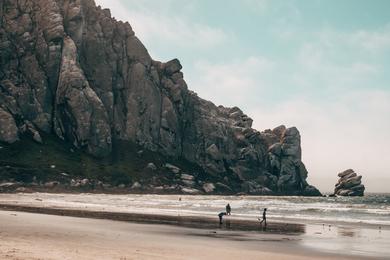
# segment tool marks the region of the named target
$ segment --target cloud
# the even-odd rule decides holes
[[[297,11],[297,15],[293,15],[289,18],[280,18],[270,30],[275,37],[282,41],[287,39],[304,40],[310,43],[315,43],[330,50],[332,49],[337,50],[343,50],[348,53],[352,51],[358,52],[360,56],[376,54],[381,54],[382,52],[390,50],[390,24],[386,24],[380,27],[371,30],[365,29],[358,29],[350,31],[344,31],[325,26],[319,29],[317,27],[315,31],[308,31],[297,25],[301,19]]]
[[[159,45],[169,46],[172,50],[175,48],[185,48],[189,51],[196,49],[206,49],[215,47],[221,45],[231,36],[222,29],[209,26],[198,21],[194,21],[179,13],[173,15],[167,11],[164,11],[166,7],[176,2],[174,1],[130,1],[96,0],[98,4],[111,9],[112,16],[120,20],[129,21],[137,35],[148,47],[157,41]],[[185,10],[186,3],[179,3]],[[192,9],[191,4],[187,9]]]
[[[263,14],[269,9],[270,5],[270,1],[268,0],[243,0],[242,3],[243,3],[252,11],[261,14]]]
[[[358,49],[362,51],[368,52],[368,54],[378,54],[381,52],[390,50],[390,23],[383,26],[375,29],[369,30],[361,29],[349,32],[338,31],[330,29],[326,29],[319,33],[318,36],[322,41],[326,41],[333,45],[340,44],[344,45],[349,48]]]
[[[146,41],[146,42],[159,41],[167,42],[173,46],[185,47],[189,50],[196,48],[207,48],[214,47],[222,43],[227,39],[227,35],[223,30],[198,23],[192,23],[181,17],[170,17],[157,14],[151,12],[149,13],[140,13],[136,12],[131,14],[131,19],[134,29],[142,39]]]
[[[194,67],[194,72],[186,78],[192,89],[195,89],[201,97],[211,100],[217,104],[221,104],[230,106],[234,106],[238,104],[242,104],[249,97],[247,96],[258,92],[260,87],[265,87],[268,85],[262,79],[274,69],[274,65],[273,62],[263,57],[248,57],[248,58],[241,60],[217,63],[213,63],[206,61],[196,61]]]
[[[355,43],[359,44],[366,49],[373,52],[379,52],[385,50],[389,50],[390,48],[390,26],[387,26],[387,28],[383,30],[379,31],[372,32],[364,31],[359,31],[354,34],[351,40]]]
[[[313,42],[304,44],[303,45],[296,56],[295,63],[296,68],[292,76],[293,82],[300,87],[313,88],[316,92],[318,88],[326,89],[332,91],[345,91],[358,88],[366,87],[373,82],[375,82],[375,78],[381,73],[381,69],[380,64],[374,63],[361,57],[354,57],[352,61],[349,57],[350,54],[346,54],[337,47],[330,46],[325,42]],[[379,86],[371,86],[375,87]]]
[[[388,136],[390,132],[390,121],[385,117],[390,114],[390,93],[385,91],[373,91],[365,90],[339,96],[330,104],[319,103],[306,98],[292,100],[282,103],[270,108],[260,106],[248,113],[254,120],[254,127],[258,129],[271,128],[283,124],[290,126],[297,126],[301,133],[303,152],[303,159],[309,171],[309,181],[324,191],[331,191],[337,180],[337,173],[348,168],[352,168],[362,175],[368,191],[388,191],[387,185],[383,182],[390,171],[390,164],[384,162],[390,155],[389,149],[390,143]]]
[[[299,8],[292,3],[287,1],[283,1],[276,4],[274,4],[271,9],[271,6],[269,6],[270,12],[275,18],[273,24],[268,28],[272,35],[276,36],[276,38],[282,41],[286,41],[290,40],[298,35],[299,31],[303,26],[297,26],[303,22],[304,22],[303,16]]]
[[[290,74],[290,85],[295,86],[297,91],[305,91],[307,95],[317,95],[321,94],[323,99],[325,94],[327,99],[332,99],[334,95],[344,94],[344,92],[351,92],[355,90],[371,88],[376,89],[385,88],[383,80],[385,76],[385,65],[382,61],[385,56],[385,52],[390,46],[385,46],[388,38],[390,44],[390,33],[385,33],[387,26],[376,30],[344,32],[331,29],[324,29],[313,33],[303,34],[303,38],[297,46],[295,54],[292,59],[285,62],[285,65],[291,67]],[[302,34],[298,33],[294,37]]]

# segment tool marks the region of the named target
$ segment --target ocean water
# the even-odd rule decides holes
[[[177,215],[188,215],[215,216],[220,212],[225,211],[225,204],[230,203],[232,210],[232,217],[246,219],[256,219],[261,216],[263,207],[268,209],[267,216],[268,220],[324,224],[322,223],[338,222],[352,224],[370,224],[382,226],[390,226],[390,194],[369,194],[363,197],[318,197],[242,196],[209,196],[179,195],[137,195],[133,194],[123,195],[95,194],[80,194],[20,193],[18,194],[0,194],[0,203],[6,203],[65,208],[72,208],[121,212],[143,213]]]

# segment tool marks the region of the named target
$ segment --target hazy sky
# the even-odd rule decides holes
[[[238,106],[254,120],[254,128],[262,130],[283,124],[298,127],[302,136],[303,160],[309,171],[309,181],[324,192],[332,190],[337,180],[337,173],[351,167],[362,176],[368,192],[390,192],[390,1],[328,0],[302,0],[298,1],[270,0],[211,1],[207,0],[96,0],[97,4],[110,8],[113,16],[120,20],[129,21],[137,35],[145,45],[154,59],[164,61],[177,58],[181,61],[188,86],[202,97],[226,106]]]

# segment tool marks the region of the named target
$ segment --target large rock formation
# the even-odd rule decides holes
[[[97,8],[93,0],[1,0],[0,8],[0,142],[14,143],[22,136],[30,136],[37,141],[42,141],[40,134],[53,134],[94,156],[103,157],[115,151],[114,142],[130,141],[152,151],[174,158],[180,158],[198,165],[208,174],[220,180],[220,186],[224,185],[235,191],[242,191],[252,194],[278,193],[283,194],[319,195],[319,191],[306,183],[307,172],[301,159],[300,135],[296,127],[288,128],[283,126],[261,132],[251,128],[253,120],[236,107],[230,108],[219,106],[200,98],[193,92],[188,90],[179,61],[175,59],[165,63],[153,60],[128,23],[114,20],[108,9]]]
[[[362,176],[358,176],[352,169],[348,169],[338,174],[340,178],[338,182],[335,186],[335,190],[334,193],[335,195],[346,196],[363,196],[364,194],[365,187],[361,182]]]

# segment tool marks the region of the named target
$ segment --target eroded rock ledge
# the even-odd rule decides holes
[[[3,0],[0,4],[0,142],[14,143],[22,136],[28,135],[38,142],[44,142],[39,133],[52,134],[95,156],[103,157],[113,153],[113,142],[129,141],[155,152],[174,158],[181,158],[198,165],[208,174],[220,179],[220,184],[251,194],[275,194],[320,195],[319,191],[306,183],[307,171],[301,160],[300,133],[295,127],[287,128],[283,126],[261,132],[252,128],[252,120],[237,107],[230,108],[219,106],[200,98],[186,87],[179,60],[175,59],[165,63],[153,60],[144,46],[135,35],[130,25],[112,18],[109,10],[96,6],[93,0]]]

